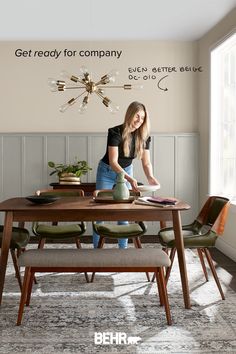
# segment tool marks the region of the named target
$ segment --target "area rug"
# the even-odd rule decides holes
[[[189,250],[186,253],[192,308],[188,310],[184,308],[181,285],[177,261],[175,261],[168,285],[169,298],[173,322],[172,326],[167,325],[163,307],[159,306],[156,287],[156,283],[148,283],[144,273],[108,273],[96,274],[94,283],[86,283],[84,274],[43,273],[37,275],[38,284],[34,285],[30,307],[26,308],[21,326],[17,327],[16,322],[20,294],[12,265],[8,266],[3,298],[3,303],[0,309],[0,353],[33,353],[37,354],[66,353],[134,353],[236,353],[236,295],[229,287],[230,275],[223,269],[218,266],[217,270],[227,299],[223,302],[214,281],[211,276],[209,282],[205,282],[198,258],[193,251]],[[146,244],[145,247],[157,247],[157,245]]]

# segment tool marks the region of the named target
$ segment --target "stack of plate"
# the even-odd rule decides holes
[[[26,197],[26,199],[35,204],[50,204],[60,199],[60,197],[58,196],[54,196],[52,195],[50,196],[33,195],[31,196]]]
[[[156,185],[138,185],[138,189],[141,193],[146,192],[154,192],[159,189],[160,189],[160,184]]]

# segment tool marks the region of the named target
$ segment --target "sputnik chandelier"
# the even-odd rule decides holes
[[[78,110],[82,115],[87,109],[90,97],[94,93],[101,99],[103,104],[108,108],[111,113],[115,113],[119,110],[119,106],[110,100],[105,94],[104,88],[108,89],[117,88],[121,88],[125,90],[137,89],[141,89],[143,85],[133,85],[129,84],[119,85],[109,85],[110,83],[114,83],[118,74],[118,71],[114,70],[111,71],[107,74],[101,77],[98,82],[93,82],[86,67],[82,66],[80,70],[83,75],[77,76],[71,75],[65,71],[61,72],[62,79],[60,80],[50,78],[48,81],[50,88],[51,92],[60,92],[68,90],[83,90],[80,94],[71,99],[60,107],[60,112],[65,112],[68,108],[76,103],[80,97],[84,96]],[[71,81],[68,85],[65,80],[69,80]]]

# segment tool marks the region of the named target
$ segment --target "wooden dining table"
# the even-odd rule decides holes
[[[161,207],[141,205],[134,202],[126,203],[98,203],[91,197],[64,197],[51,204],[34,204],[23,197],[16,197],[4,201],[0,203],[0,211],[5,213],[3,237],[2,242],[0,265],[0,304],[1,306],[5,279],[13,222],[17,222],[21,224],[27,222],[41,221],[42,222],[55,222],[59,221],[64,222],[89,221],[94,221],[98,220],[111,221],[125,220],[132,221],[172,221],[175,237],[183,294],[184,304],[187,309],[191,307],[188,282],[183,241],[181,219],[181,211],[187,210],[191,207],[186,203],[182,201],[178,201],[176,205],[168,207]]]

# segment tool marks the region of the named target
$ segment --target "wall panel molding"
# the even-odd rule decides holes
[[[235,248],[230,244],[225,241],[225,240],[220,237],[218,237],[216,244],[216,248],[220,250],[222,253],[226,255],[230,258],[236,262],[236,248]]]
[[[84,182],[94,182],[96,178],[96,170],[98,162],[105,152],[106,145],[107,133],[8,133],[0,134],[0,154],[1,158],[0,169],[0,200],[17,196],[25,196],[34,193],[36,189],[48,188],[50,183],[57,180],[56,176],[49,176],[50,170],[46,163],[51,160],[64,163],[72,161],[76,157],[82,160],[87,160],[93,170],[87,175],[82,177]],[[155,175],[159,180],[161,184],[161,188],[158,195],[173,196],[183,199],[191,205],[191,210],[183,213],[183,222],[190,222],[194,218],[198,211],[198,134],[194,133],[189,133],[167,134],[162,133],[160,134],[152,134],[151,155]],[[134,171],[136,179],[147,184],[142,168],[141,163],[137,158],[134,162]],[[149,224],[149,233],[157,234],[157,226],[155,223]]]

